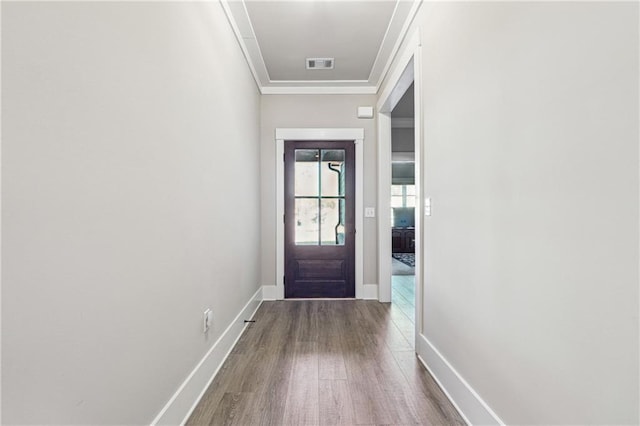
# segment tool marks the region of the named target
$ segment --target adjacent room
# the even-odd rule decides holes
[[[415,179],[414,84],[412,84],[406,91],[391,113],[392,128],[391,143],[391,166],[392,170],[391,189],[391,231],[392,253],[391,299],[392,307],[395,317],[394,321],[410,344],[414,345],[415,325],[415,266],[416,262],[415,231],[416,190]]]

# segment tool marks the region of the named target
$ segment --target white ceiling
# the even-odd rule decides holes
[[[376,93],[419,5],[422,0],[367,0],[363,1],[339,0],[221,0],[226,12],[262,93]],[[305,59],[310,57],[335,58],[334,68],[330,70],[307,70]]]

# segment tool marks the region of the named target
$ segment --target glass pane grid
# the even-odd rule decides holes
[[[295,150],[295,179],[294,183],[295,213],[295,245],[344,245],[345,235],[345,151],[341,149],[326,150],[310,149]]]

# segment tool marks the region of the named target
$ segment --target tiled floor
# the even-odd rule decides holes
[[[392,299],[391,310],[393,315],[394,321],[407,341],[411,343],[412,347],[414,346],[415,322],[415,277],[411,275],[392,275]]]

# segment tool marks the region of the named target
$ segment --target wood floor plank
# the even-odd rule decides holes
[[[413,335],[411,319],[397,307],[372,301],[353,300],[341,301],[311,300],[264,302],[254,316],[255,322],[248,326],[189,419],[188,425],[348,425],[400,425],[419,424],[462,425],[463,421],[435,382],[417,360],[411,346]]]
[[[237,425],[246,426],[250,420],[251,414],[250,410],[253,394],[249,393],[225,393],[209,424],[225,426]]]
[[[296,342],[295,347],[293,368],[286,398],[284,414],[284,425],[318,425],[319,421],[319,392],[318,365],[317,342]]]
[[[376,424],[390,424],[394,422],[391,404],[379,384],[374,380],[364,380],[356,381],[348,380],[348,389],[352,400],[354,412],[354,424],[363,425]]]
[[[256,398],[252,420],[249,424],[255,425],[276,426],[280,426],[284,424],[285,410],[285,406],[287,398],[293,365],[294,355],[292,351],[283,351],[277,359],[269,377],[263,390]]]
[[[335,425],[351,425],[355,424],[353,404],[351,397],[347,380],[320,380],[319,385],[319,424],[328,426]]]
[[[341,338],[346,332],[343,321],[338,316],[333,313],[328,301],[319,301],[318,316],[317,320],[318,328],[319,380],[347,380],[346,369],[343,352],[343,346]]]
[[[201,400],[190,417],[188,424],[200,425],[201,424],[210,424],[218,407],[224,396],[232,390],[238,388],[236,381],[237,377],[242,371],[242,366],[245,365],[244,358],[247,357],[243,354],[230,354],[226,361],[221,367],[214,381],[209,387],[203,396]]]
[[[441,423],[445,422],[452,425],[464,425],[466,424],[457,411],[437,384],[426,369],[422,366],[415,353],[411,351],[404,351],[402,352],[393,352],[393,354],[408,380],[409,386],[416,401],[420,402],[422,408],[427,410],[422,415],[427,416],[430,423]]]
[[[261,352],[262,359],[255,365],[246,367],[252,371],[257,371],[261,369],[268,369],[268,375],[263,390],[256,395],[252,425],[280,426],[284,423],[285,405],[294,364],[295,352],[294,347],[290,342],[294,342],[295,330],[295,324],[293,320],[294,305],[283,301],[278,302],[268,302],[277,308],[279,312],[277,320],[266,326],[279,330],[271,345],[265,348]]]
[[[299,301],[294,303],[294,316],[293,320],[296,326],[295,336],[295,340],[299,342],[317,342],[318,338],[318,328],[317,323],[318,309],[319,305],[318,301]]]

